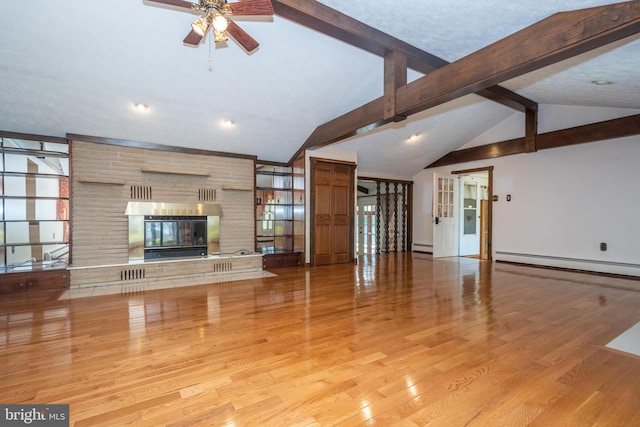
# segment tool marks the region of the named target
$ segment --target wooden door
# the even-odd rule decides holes
[[[352,262],[353,257],[354,235],[354,184],[355,166],[350,164],[327,162],[313,159],[311,164],[312,174],[312,193],[311,197],[312,221],[312,265],[321,265]]]
[[[480,258],[484,260],[489,259],[488,242],[488,206],[489,200],[480,200]]]

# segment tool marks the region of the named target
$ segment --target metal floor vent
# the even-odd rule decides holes
[[[232,269],[232,262],[228,261],[224,262],[219,262],[212,264],[212,272],[220,272],[231,271]]]
[[[145,269],[143,268],[139,268],[137,269],[129,269],[121,270],[120,275],[120,280],[123,281],[135,280],[144,279],[146,274]]]

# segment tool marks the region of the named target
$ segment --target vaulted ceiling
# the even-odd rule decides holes
[[[631,114],[640,113],[640,41],[637,17],[625,30],[594,44],[587,39],[584,53],[578,51],[557,63],[557,57],[539,60],[534,68],[523,54],[552,43],[540,33],[540,39],[528,35],[506,51],[482,50],[483,61],[476,52],[555,13],[610,4],[606,1],[574,0],[559,2],[552,0],[499,2],[491,0],[452,2],[446,0],[420,1],[397,0],[384,9],[374,1],[302,0],[274,0],[275,17],[236,18],[236,22],[261,44],[258,50],[249,55],[232,41],[217,45],[207,40],[196,49],[181,43],[197,14],[140,0],[113,0],[97,2],[33,0],[26,6],[17,2],[0,3],[0,39],[4,48],[0,68],[0,130],[54,136],[77,134],[253,155],[262,160],[286,162],[304,146],[321,146],[330,141],[332,148],[357,152],[360,173],[408,178],[451,151],[456,150],[500,124],[515,120],[523,123],[520,136],[524,136],[524,111],[507,105],[515,99],[535,105],[568,105],[588,109],[614,109]],[[364,132],[355,124],[370,125],[371,116],[361,107],[379,98],[385,110],[397,108],[400,115],[387,114],[387,123]],[[459,65],[470,57],[476,68],[490,69],[489,63],[502,74],[476,82]],[[440,90],[451,94],[458,85],[457,93],[434,102],[415,94]],[[470,93],[498,83],[502,89],[497,103],[487,92]],[[420,84],[426,72],[448,64],[439,78]],[[403,86],[402,63],[407,57],[409,86]],[[149,105],[147,112],[139,113],[131,108],[135,101]],[[638,13],[638,0],[625,9]],[[234,121],[232,127],[222,124],[226,119]],[[391,93],[398,105],[386,100]],[[467,87],[460,80],[470,77]],[[605,86],[592,82],[613,82]]]

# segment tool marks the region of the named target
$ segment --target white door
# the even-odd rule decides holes
[[[356,246],[356,252],[358,255],[371,254],[375,254],[376,252],[375,232],[376,222],[376,205],[358,205],[357,210],[358,214],[356,219],[357,223],[356,227],[358,231]]]
[[[457,176],[448,174],[434,173],[433,206],[433,257],[438,258],[443,257],[458,256],[458,224],[456,212],[456,205],[458,189]]]
[[[480,205],[479,198],[480,183],[478,178],[467,176],[461,176],[459,202],[461,218],[459,222],[459,256],[480,255]]]

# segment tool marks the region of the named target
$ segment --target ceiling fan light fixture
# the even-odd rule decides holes
[[[221,42],[225,42],[228,40],[227,35],[225,31],[219,31],[214,28],[213,31],[214,36],[214,40],[216,43]]]
[[[204,35],[208,29],[209,25],[208,21],[205,17],[201,17],[192,23],[192,30],[197,34],[201,36],[205,36]]]
[[[227,29],[228,23],[227,19],[223,16],[218,13],[214,15],[213,20],[212,19],[214,29],[220,32],[224,32]]]

